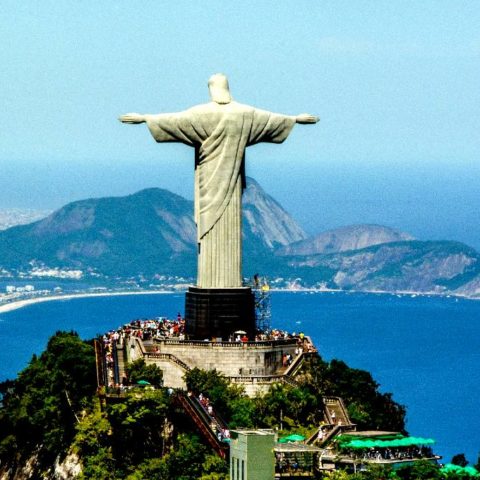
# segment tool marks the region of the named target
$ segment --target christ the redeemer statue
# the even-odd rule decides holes
[[[221,73],[211,76],[208,84],[212,101],[178,113],[150,114],[129,113],[120,117],[120,122],[133,124],[146,123],[156,142],[181,142],[195,149],[195,219],[197,226],[198,250],[198,263],[197,286],[204,289],[229,288],[238,288],[242,287],[241,248],[242,191],[245,187],[245,175],[244,160],[246,147],[262,142],[282,143],[287,137],[295,124],[312,124],[318,121],[317,117],[307,114],[292,116],[273,113],[235,102],[230,95],[227,77]]]

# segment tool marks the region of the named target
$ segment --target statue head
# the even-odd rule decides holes
[[[227,104],[231,102],[232,98],[230,94],[228,81],[227,77],[223,74],[214,74],[209,78],[208,84],[211,100],[216,103],[221,104]]]

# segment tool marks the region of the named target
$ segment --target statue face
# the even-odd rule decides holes
[[[208,83],[211,99],[214,102],[221,104],[225,104],[230,103],[232,99],[230,94],[228,80],[226,76],[222,74],[216,74],[211,76]]]

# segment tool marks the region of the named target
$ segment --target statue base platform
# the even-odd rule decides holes
[[[250,288],[207,289],[195,287],[190,287],[186,295],[185,317],[186,321],[185,330],[187,337],[191,339],[221,339],[226,340],[237,331],[244,331],[251,341],[255,335],[255,308],[254,295]]]

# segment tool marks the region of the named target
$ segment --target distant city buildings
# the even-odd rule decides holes
[[[83,271],[79,270],[75,270],[63,269],[56,267],[57,268],[41,267],[35,267],[29,272],[32,277],[60,278],[61,279],[72,279],[77,280],[81,279],[84,275]]]
[[[21,225],[28,224],[46,217],[51,213],[51,210],[22,209],[20,208],[12,208],[10,209],[0,209],[0,230],[4,230],[12,227],[17,225]]]
[[[36,288],[32,285],[16,286],[11,285],[7,285],[5,288],[7,294],[18,293],[27,293],[34,292]]]

